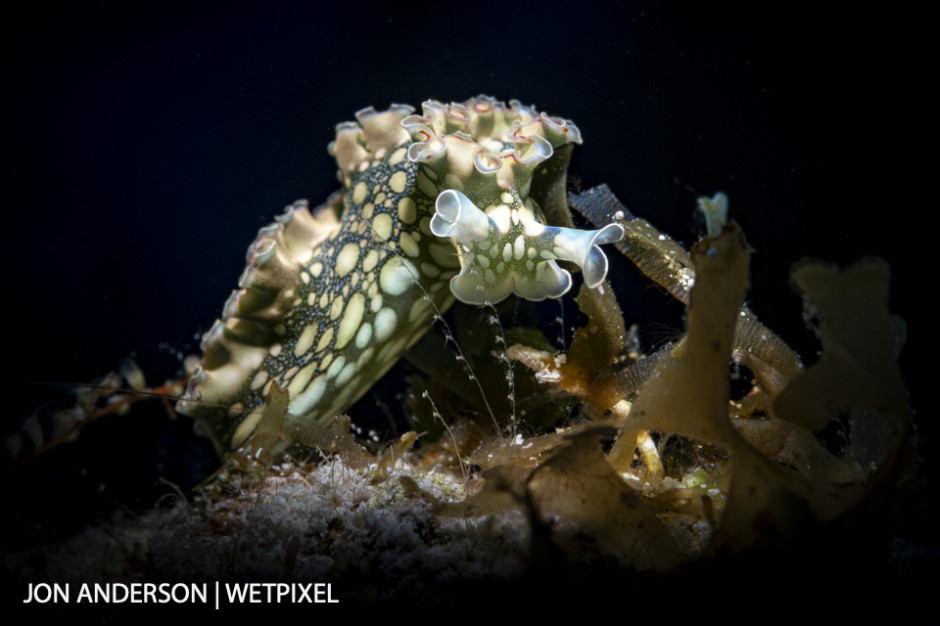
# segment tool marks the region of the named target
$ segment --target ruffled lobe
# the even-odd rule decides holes
[[[515,188],[524,196],[539,164],[551,158],[557,148],[569,143],[581,143],[580,129],[569,120],[540,113],[533,107],[511,100],[509,105],[488,96],[481,95],[461,103],[445,104],[435,100],[424,101],[421,115],[406,116],[400,123],[414,141],[408,151],[408,158],[433,170],[432,179],[436,181],[450,180],[448,187],[471,187],[481,184],[480,176],[502,189]]]
[[[348,188],[350,177],[356,172],[367,168],[374,159],[381,158],[389,150],[407,141],[410,137],[401,122],[415,110],[412,106],[404,104],[392,104],[387,111],[378,112],[371,106],[355,112],[356,122],[347,121],[336,125],[336,139],[328,145],[328,152],[337,160],[339,178]]]
[[[235,402],[244,386],[256,375],[264,359],[283,334],[284,313],[291,308],[297,296],[297,287],[301,282],[300,274],[316,246],[335,235],[340,226],[334,200],[311,213],[305,200],[300,200],[288,206],[273,224],[262,228],[248,250],[246,267],[235,290],[224,305],[222,318],[217,320],[201,340],[203,359],[190,378],[185,393],[176,406],[180,412],[200,419],[207,423],[216,435],[216,443],[226,448],[241,442],[231,440],[237,423],[226,416],[239,414],[243,407]]]

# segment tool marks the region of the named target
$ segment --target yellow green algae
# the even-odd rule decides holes
[[[520,589],[543,593],[545,584],[608,590],[626,584],[704,585],[710,571],[727,574],[740,564],[759,577],[804,563],[808,569],[791,575],[811,578],[885,560],[893,507],[912,463],[913,428],[905,389],[896,362],[900,322],[887,311],[888,266],[871,258],[845,268],[803,262],[792,274],[822,345],[822,356],[808,367],[744,306],[750,249],[739,227],[724,220],[687,251],[644,221],[625,213],[604,189],[570,197],[570,204],[596,221],[598,210],[623,224],[628,234],[620,249],[645,273],[687,306],[686,333],[651,355],[637,352],[611,286],[581,291],[576,302],[588,318],[567,351],[553,350],[536,329],[503,328],[490,309],[458,309],[457,330],[446,334],[466,351],[457,365],[444,366],[426,353],[411,357],[421,373],[410,383],[431,397],[412,400],[416,430],[376,448],[353,437],[346,416],[321,425],[289,414],[287,392],[273,392],[250,448],[229,456],[192,502],[183,499],[136,519],[105,522],[36,559],[34,555],[4,555],[6,569],[37,567],[57,580],[197,580],[330,581],[349,603],[377,606],[394,603],[436,606],[494,589]],[[505,389],[515,400],[493,408],[478,395],[480,380],[488,391]],[[742,398],[731,399],[728,383],[744,367],[751,387]],[[844,445],[833,447],[825,434],[835,424],[846,434]]]

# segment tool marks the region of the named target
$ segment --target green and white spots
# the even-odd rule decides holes
[[[177,408],[206,424],[220,450],[240,447],[251,436],[260,418],[272,384],[288,389],[290,413],[322,421],[341,413],[367,391],[430,326],[435,309],[444,310],[457,298],[468,303],[495,302],[513,293],[535,300],[560,296],[570,288],[571,276],[555,264],[555,258],[579,262],[590,287],[602,283],[608,264],[597,245],[618,240],[622,234],[617,225],[588,233],[546,225],[534,190],[563,190],[567,153],[553,160],[557,148],[580,141],[580,132],[571,122],[547,116],[511,100],[509,106],[484,95],[459,104],[424,103],[423,116],[413,115],[411,107],[396,104],[381,113],[369,108],[356,113],[357,121],[340,124],[330,150],[336,158],[343,190],[311,213],[303,200],[288,207],[275,223],[262,229],[248,251],[248,264],[222,315],[203,339],[204,356]]]
[[[582,266],[586,284],[592,288],[602,284],[607,272],[607,260],[599,245],[619,241],[625,233],[619,224],[610,224],[599,230],[587,231],[545,225],[537,220],[533,211],[508,191],[501,196],[502,203],[482,210],[460,191],[448,190],[439,195],[436,202],[436,211],[431,222],[431,230],[437,237],[452,237],[459,246],[462,271],[450,281],[451,290],[458,299],[469,304],[496,303],[512,293],[534,301],[560,297],[571,288],[571,274],[557,265],[555,258],[570,261]]]

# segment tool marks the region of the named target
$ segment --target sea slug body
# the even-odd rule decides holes
[[[571,288],[571,275],[554,263],[557,258],[581,264],[588,286],[598,286],[606,276],[607,262],[598,245],[619,240],[624,232],[617,224],[589,232],[546,225],[540,205],[556,202],[559,188],[563,193],[570,144],[581,142],[579,129],[570,121],[552,117],[512,100],[508,105],[485,95],[457,104],[425,101],[420,117],[408,105],[393,105],[383,113],[367,107],[356,114],[357,121],[339,124],[330,151],[336,158],[343,189],[311,213],[305,200],[289,205],[273,224],[261,229],[247,252],[247,266],[221,317],[203,337],[204,356],[176,408],[206,424],[220,451],[237,448],[248,440],[260,419],[271,384],[288,389],[290,413],[321,421],[343,412],[369,389],[430,326],[435,309],[443,312],[456,298],[471,304],[495,303],[512,293],[534,300],[560,296]]]

